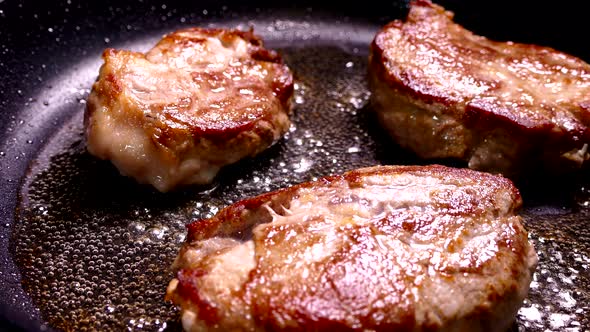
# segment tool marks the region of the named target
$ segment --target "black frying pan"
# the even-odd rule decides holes
[[[378,26],[404,15],[405,2],[366,2],[325,4],[316,2],[213,2],[104,0],[41,3],[0,0],[0,263],[0,329],[44,330],[53,328],[69,330],[179,330],[176,310],[162,299],[171,274],[168,269],[184,236],[184,223],[211,215],[223,206],[240,199],[324,175],[375,164],[426,164],[390,141],[371,116],[365,79],[367,48]],[[146,51],[163,34],[184,26],[206,25],[254,27],[271,48],[279,49],[296,74],[298,83],[293,132],[262,155],[226,168],[212,186],[193,188],[163,195],[120,176],[108,162],[99,161],[85,153],[81,127],[84,102],[101,63],[99,56],[106,46]],[[590,327],[590,282],[589,179],[581,175],[564,179],[523,180],[518,183],[526,203],[522,213],[541,260],[530,293],[513,328],[528,331],[588,331]],[[438,2],[456,13],[456,20],[478,33],[499,40],[510,40],[548,45],[590,61],[585,11],[570,4],[511,4],[507,1],[478,2],[450,0]]]

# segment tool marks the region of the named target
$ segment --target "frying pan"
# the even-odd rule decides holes
[[[429,164],[395,145],[376,123],[369,106],[365,77],[368,46],[378,27],[393,19],[403,17],[408,5],[403,1],[342,3],[249,1],[207,2],[124,0],[36,2],[0,0],[0,235],[0,329],[32,331],[49,330],[180,330],[175,309],[162,301],[165,288],[172,275],[168,269],[184,237],[184,225],[194,219],[208,217],[226,205],[249,196],[353,168],[378,164]],[[293,126],[285,138],[263,154],[224,169],[214,184],[162,194],[123,177],[107,162],[97,160],[85,152],[81,123],[87,95],[101,63],[100,54],[106,46],[145,51],[165,33],[188,26],[253,27],[266,41],[267,47],[279,50],[295,73],[297,81]],[[580,174],[566,178],[524,179],[517,182],[524,199],[523,218],[541,259],[529,295],[512,328],[521,331],[588,331],[590,327],[590,182],[587,176]],[[453,0],[437,2],[456,13],[456,20],[468,28],[489,38],[547,45],[590,61],[585,13],[571,4],[494,1],[477,2]]]

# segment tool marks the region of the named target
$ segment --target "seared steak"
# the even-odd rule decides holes
[[[348,330],[403,331],[506,331],[527,293],[537,258],[516,211],[522,203],[516,188],[505,178],[475,171],[436,166],[382,166],[360,169],[247,199],[229,206],[210,219],[197,221],[188,226],[188,237],[174,265],[178,276],[168,284],[167,298],[180,306],[185,331],[220,330],[313,330],[336,331]]]
[[[85,121],[88,151],[102,159],[110,159],[122,174],[133,177],[139,182],[151,184],[161,191],[167,191],[181,185],[210,183],[221,167],[260,152],[278,140],[290,126],[288,115],[293,88],[292,75],[277,53],[265,49],[261,40],[251,32],[233,30],[192,28],[178,31],[165,36],[155,47],[145,54],[122,50],[107,49],[103,55],[104,63],[89,98]]]
[[[587,146],[590,140],[590,65],[579,59],[546,47],[508,42],[496,42],[474,34],[453,22],[453,14],[425,0],[411,2],[411,9],[405,21],[397,20],[388,24],[378,32],[371,46],[369,79],[374,107],[382,124],[399,144],[414,151],[422,158],[455,158],[467,161],[470,168],[517,176],[524,171],[565,172],[580,168],[589,157]]]

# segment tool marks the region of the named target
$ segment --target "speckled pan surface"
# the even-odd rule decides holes
[[[0,0],[0,215],[0,330],[11,326],[34,332],[46,327],[67,330],[115,330],[178,331],[177,311],[162,299],[171,274],[169,268],[185,235],[184,225],[194,219],[211,216],[221,208],[240,199],[323,176],[373,164],[425,164],[391,142],[371,116],[365,77],[369,42],[380,25],[403,14],[403,3],[348,5],[333,8],[317,2],[290,4],[285,9],[276,3],[208,3],[128,1],[29,3]],[[82,116],[85,98],[100,66],[100,53],[106,46],[145,51],[165,32],[195,25],[253,28],[267,41],[267,47],[278,49],[297,77],[293,126],[286,137],[265,153],[227,168],[213,185],[163,195],[120,176],[110,163],[99,161],[87,154],[82,137]],[[519,313],[513,330],[526,331],[590,331],[590,176],[518,182],[525,202],[522,214],[540,259],[528,299]],[[512,7],[502,1],[471,4],[458,1],[441,1],[447,8],[456,11],[458,21],[476,32],[495,38],[545,44],[590,60],[590,49],[582,42],[572,42],[562,36],[583,31],[582,14],[557,5]]]

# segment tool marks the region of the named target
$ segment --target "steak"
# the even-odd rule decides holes
[[[262,40],[253,33],[235,30],[191,28],[174,32],[165,36],[155,47],[145,54],[123,50],[107,49],[103,54],[104,64],[89,96],[85,119],[87,146],[90,153],[102,159],[111,160],[121,173],[134,178],[141,183],[147,183],[164,192],[183,185],[211,183],[221,167],[261,152],[278,140],[288,130],[293,81],[292,74],[276,52],[265,49]]]
[[[475,34],[453,22],[453,13],[429,1],[418,0],[412,2],[407,19],[390,22],[376,34],[371,46],[369,61],[369,82],[372,93],[372,103],[380,121],[396,142],[425,159],[457,159],[466,161],[470,168],[497,173],[516,178],[524,172],[551,173],[566,173],[582,168],[589,157],[587,146],[590,140],[590,65],[579,59],[547,47],[509,42],[497,42]]]
[[[173,266],[178,275],[168,285],[167,298],[180,307],[183,327],[187,331],[317,330],[328,331],[357,330],[386,331],[504,331],[510,326],[528,291],[537,258],[520,218],[516,213],[522,202],[519,192],[507,178],[471,170],[432,165],[428,166],[381,166],[359,169],[240,201],[222,210],[214,217],[189,224],[187,238]]]

